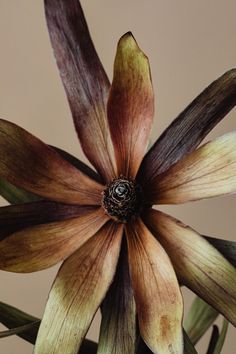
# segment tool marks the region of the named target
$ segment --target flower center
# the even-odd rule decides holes
[[[126,177],[121,176],[118,178],[113,180],[104,191],[103,194],[102,205],[108,215],[117,220],[124,222],[128,221],[130,218],[138,216],[143,208],[143,196],[141,188],[135,181],[127,179]]]

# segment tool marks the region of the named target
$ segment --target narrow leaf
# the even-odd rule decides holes
[[[31,193],[23,190],[15,186],[6,180],[4,178],[0,177],[0,195],[11,204],[26,203],[26,202],[35,201],[39,199],[41,198]]]
[[[15,333],[20,337],[33,344],[35,344],[36,339],[40,321],[39,319],[24,312],[12,306],[2,302],[0,302],[0,323],[1,323],[8,328],[12,329],[12,328],[25,326],[30,325],[29,328],[25,328],[24,332]],[[79,354],[96,354],[97,348],[97,343],[87,339],[85,339],[82,344]],[[36,324],[32,327],[32,323]]]
[[[236,266],[236,242],[232,241],[225,240],[211,237],[207,236],[204,236],[207,240],[209,242],[220,252],[222,253],[227,260],[235,266]]]
[[[193,344],[196,344],[198,341],[204,334],[212,324],[218,316],[218,312],[199,297],[196,297],[190,309],[187,317],[184,324],[184,327]]]
[[[228,328],[229,323],[225,318],[223,324],[217,343],[216,342],[216,346],[213,354],[220,354],[225,341]]]
[[[188,335],[185,331],[183,331],[184,335],[184,354],[197,354],[197,352],[193,344]]]
[[[40,320],[26,324],[25,325],[10,329],[3,331],[0,332],[0,338],[3,338],[14,335],[18,335],[27,332],[29,329],[29,331],[34,327],[36,327],[38,329],[40,322]]]
[[[8,328],[12,329],[13,328],[23,326],[34,322],[39,321],[39,319],[28,314],[14,307],[2,302],[0,302],[0,323],[1,323]],[[19,333],[18,335],[22,338],[31,343],[34,344],[35,342],[38,330],[39,324],[38,325],[34,327],[29,329],[23,333]]]
[[[211,336],[207,352],[206,354],[214,354],[214,350],[219,337],[219,331],[218,326],[214,325],[213,327]]]

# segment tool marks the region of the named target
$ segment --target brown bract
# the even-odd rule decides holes
[[[225,252],[227,242],[221,247],[220,242],[212,238],[208,240],[177,220],[154,209],[152,205],[182,203],[236,192],[236,132],[229,133],[198,148],[199,144],[210,130],[232,109],[236,102],[236,70],[229,71],[220,77],[201,93],[171,124],[147,153],[147,147],[154,111],[154,97],[148,60],[137,44],[131,33],[125,34],[119,41],[115,60],[113,81],[110,85],[92,42],[80,4],[78,0],[45,0],[46,17],[52,45],[79,139],[85,154],[96,169],[97,173],[67,153],[49,146],[16,125],[0,119],[0,177],[15,186],[37,197],[37,201],[0,208],[0,267],[4,270],[16,272],[31,272],[47,268],[58,262],[63,261],[50,292],[35,348],[35,354],[72,354],[77,352],[99,307],[102,311],[102,319],[98,349],[98,354],[133,354],[137,351],[139,333],[152,352],[158,354],[183,354],[183,335],[182,330],[183,302],[179,283],[184,284],[214,307],[235,325],[236,321],[236,271],[229,254],[229,262],[219,251]]]

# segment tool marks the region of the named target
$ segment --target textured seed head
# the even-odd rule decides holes
[[[120,177],[112,181],[108,187],[104,190],[102,203],[103,207],[108,215],[115,219],[119,221],[124,222],[128,221],[130,218],[138,216],[143,208],[144,204],[143,196],[141,188],[135,181],[127,179],[126,177],[120,176]]]

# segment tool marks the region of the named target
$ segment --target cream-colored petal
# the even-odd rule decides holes
[[[221,313],[231,322],[236,326],[236,268],[232,265],[205,239],[193,230],[179,221],[161,212],[152,210],[147,213],[144,219],[146,223],[163,246],[171,259],[178,277],[183,284],[187,286],[193,291]]]
[[[136,311],[132,288],[130,280],[128,261],[127,248],[125,241],[122,246],[120,257],[114,280],[110,288],[102,305],[102,319],[97,354],[136,354],[136,330],[137,332],[136,323]]]
[[[173,165],[166,173],[159,175],[157,182],[149,187],[149,192],[151,200],[156,204],[175,204],[187,202],[236,192],[236,131],[224,135],[204,145],[190,154],[182,160]]]
[[[119,255],[123,229],[121,224],[115,224],[109,221],[100,231],[64,262],[59,271],[50,293],[36,343],[34,354],[75,354],[78,350],[93,318],[111,283],[114,276]]]
[[[140,49],[137,44],[131,33],[127,33],[119,40],[114,66],[114,75],[108,102],[108,119],[117,162],[118,173],[128,177],[135,178],[138,169],[147,147],[149,135],[153,119],[154,105],[154,98],[152,86],[148,59]]]
[[[135,222],[127,225],[126,230],[128,246],[129,259],[131,278],[137,308],[140,332],[143,339],[154,354],[183,354],[182,318],[183,314],[183,304],[182,297],[177,279],[171,263],[165,251],[159,243],[153,236],[140,219]]]
[[[144,186],[154,185],[158,179],[158,175],[166,171],[172,165],[183,158],[187,154],[195,150],[208,133],[219,123],[236,104],[236,69],[231,69],[223,74],[202,91],[173,121],[165,130],[149,150],[142,162],[139,172],[139,179],[143,181]]]
[[[0,269],[15,272],[20,272],[24,273],[38,271],[50,267],[55,264],[66,258],[84,243],[92,236],[105,224],[108,219],[102,208],[87,209],[85,207],[80,216],[74,218],[30,227],[14,233],[0,242]]]

